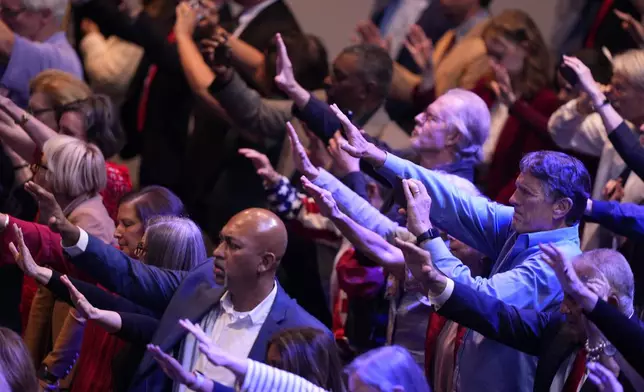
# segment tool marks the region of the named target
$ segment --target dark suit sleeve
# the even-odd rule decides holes
[[[122,312],[118,312],[122,321],[121,330],[114,334],[118,337],[132,343],[145,345],[150,343],[158,327],[159,320],[153,317],[134,313]]]
[[[69,278],[72,283],[86,298],[90,304],[99,309],[122,312],[136,313],[156,317],[161,316],[144,307],[138,305],[126,299],[110,293],[94,285],[73,278]],[[56,294],[58,297],[72,306],[74,306],[67,288],[60,279],[61,274],[52,270],[52,276],[46,287]]]
[[[506,304],[502,301],[482,293],[477,292],[470,288],[455,281],[455,286],[452,295],[438,311],[441,315],[462,325],[474,330],[491,339],[531,355],[538,355],[543,334],[551,318],[551,314],[532,310],[523,310]]]
[[[630,203],[621,203],[614,201],[605,201],[593,200],[592,210],[590,214],[585,217],[586,221],[597,223],[619,235],[622,235],[632,239],[644,238],[644,206]]]
[[[95,278],[98,282],[108,290],[128,299],[157,313],[163,313],[174,293],[188,272],[169,270],[147,265],[137,260],[130,258],[118,249],[106,244],[90,235],[86,251],[70,259],[72,263]]]
[[[644,375],[644,361],[642,361],[642,354],[644,351],[644,330],[636,317],[631,320],[615,307],[600,299],[596,305],[592,312],[588,313],[588,319],[596,325],[604,335],[615,347],[623,356],[626,361],[641,375]]]
[[[629,168],[633,170],[640,178],[644,179],[644,148],[642,147],[638,138],[625,123],[622,123],[612,132],[608,136],[610,141]]]

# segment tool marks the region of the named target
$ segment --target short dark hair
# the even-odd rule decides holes
[[[146,229],[151,218],[159,216],[173,216],[180,217],[185,215],[185,208],[183,203],[180,198],[167,188],[155,185],[145,187],[138,191],[129,193],[122,197],[119,202],[119,206],[124,203],[133,203],[138,217],[143,224]]]
[[[327,332],[311,327],[289,328],[278,332],[270,338],[267,349],[273,345],[280,354],[281,363],[276,367],[297,375],[326,390],[333,391],[343,391],[342,366],[337,347],[333,337]]]
[[[590,176],[586,168],[579,160],[564,153],[552,151],[539,151],[532,152],[524,156],[520,163],[520,169],[522,173],[528,173],[535,177],[543,182],[546,195],[554,200],[568,197],[573,201],[573,206],[565,218],[568,225],[572,225],[578,223],[581,219],[584,213],[590,192],[591,184]]]
[[[359,44],[346,47],[340,54],[351,54],[358,57],[358,66],[359,72],[358,76],[366,83],[370,83],[376,86],[376,90],[380,97],[384,99],[388,96],[392,81],[393,75],[393,61],[387,51],[379,46],[370,44]]]

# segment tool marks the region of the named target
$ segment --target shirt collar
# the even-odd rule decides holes
[[[458,41],[468,34],[474,26],[478,24],[481,21],[489,17],[489,13],[487,9],[482,8],[474,15],[462,23],[454,29],[454,36],[456,41]]]
[[[553,230],[530,233],[525,233],[517,235],[517,241],[525,242],[527,248],[535,247],[541,244],[564,241],[578,241],[579,235],[579,228],[577,224],[572,226]]]
[[[241,312],[235,311],[228,291],[225,292],[220,301],[221,309],[227,314],[231,315],[234,320],[241,320],[248,317],[252,325],[259,325],[264,323],[269,314],[277,294],[277,283],[274,283],[273,288],[266,298],[252,310],[247,312]]]

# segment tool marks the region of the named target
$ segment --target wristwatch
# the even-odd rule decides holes
[[[416,245],[420,246],[421,244],[427,240],[434,239],[440,237],[440,231],[434,228],[430,228],[425,232],[420,235],[416,238]]]

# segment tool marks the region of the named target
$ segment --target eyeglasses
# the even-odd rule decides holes
[[[50,112],[56,112],[58,111],[54,108],[46,108],[36,109],[29,107],[28,106],[27,111],[28,113],[33,116],[36,117],[42,114]]]
[[[147,252],[147,250],[143,241],[140,241],[134,251],[134,255],[139,259],[142,259],[145,255]]]

